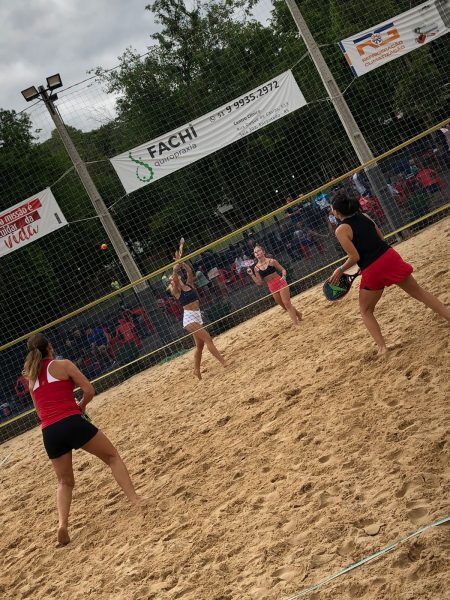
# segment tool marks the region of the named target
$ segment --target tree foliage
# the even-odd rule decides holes
[[[69,129],[83,160],[105,162],[100,168],[91,167],[92,175],[107,204],[115,203],[124,192],[107,159],[190,121],[227,102],[291,67],[310,106],[289,116],[223,150],[132,194],[114,205],[114,216],[125,239],[138,239],[146,243],[147,253],[138,259],[144,273],[162,264],[161,249],[189,231],[193,248],[202,245],[229,230],[227,224],[215,216],[216,205],[227,202],[239,207],[233,218],[235,225],[241,225],[280,205],[273,189],[280,187],[290,192],[288,181],[295,173],[296,193],[307,191],[357,164],[353,150],[308,55],[284,0],[274,0],[270,21],[264,25],[250,16],[257,0],[155,0],[146,7],[160,26],[146,55],[142,57],[130,48],[123,52],[118,69],[108,71],[100,67],[94,70],[106,93],[117,94],[116,118],[91,132]],[[299,0],[300,8],[342,90],[350,85],[346,98],[374,152],[385,150],[446,115],[448,45],[439,40],[354,81],[336,42],[410,8],[410,0],[347,0]],[[96,219],[65,228],[49,237],[0,260],[0,278],[13,282],[20,295],[22,321],[17,323],[17,308],[1,295],[0,308],[3,323],[11,329],[10,337],[70,310],[108,289],[103,259],[96,250],[105,236]],[[39,142],[28,115],[0,109],[0,211],[53,183],[72,166],[56,131],[44,143]],[[77,221],[95,214],[74,172],[52,190],[69,221]],[[33,311],[32,289],[34,295],[44,288],[53,300],[52,309]]]

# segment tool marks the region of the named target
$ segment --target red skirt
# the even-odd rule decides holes
[[[267,282],[268,287],[270,292],[273,293],[280,291],[282,289],[287,286],[287,281],[280,276],[278,276],[273,279]]]
[[[393,248],[390,248],[366,268],[362,270],[361,277],[360,289],[364,289],[374,291],[380,290],[384,288],[401,282],[413,273],[413,266],[406,262],[402,258]]]

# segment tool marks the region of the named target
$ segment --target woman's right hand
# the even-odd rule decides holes
[[[338,284],[343,275],[343,271],[342,269],[338,267],[332,274],[328,279],[328,282],[332,284]]]
[[[86,404],[83,397],[83,399],[78,402],[77,403],[80,409],[82,414],[84,414],[86,409]]]

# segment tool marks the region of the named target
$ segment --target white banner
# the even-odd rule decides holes
[[[305,105],[306,101],[295,80],[291,71],[286,71],[277,77],[217,109],[179,128],[112,158],[111,162],[128,194],[196,161],[256,131]]]
[[[19,203],[0,214],[0,258],[66,225],[67,222],[50,189],[46,189]]]
[[[360,76],[374,69],[446,34],[450,29],[450,0],[430,0],[381,24],[341,41],[339,45],[355,76]]]

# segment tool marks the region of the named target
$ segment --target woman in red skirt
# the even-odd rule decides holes
[[[254,247],[254,254],[257,261],[253,271],[250,267],[247,271],[255,284],[260,285],[266,284],[274,299],[283,309],[287,311],[294,325],[298,326],[302,316],[293,306],[290,299],[290,292],[286,280],[286,271],[278,261],[272,258],[267,257],[262,246],[258,245]]]
[[[329,280],[332,283],[337,283],[344,272],[356,264],[361,268],[361,280],[359,298],[360,310],[364,323],[377,344],[379,354],[384,354],[387,350],[379,325],[373,314],[376,305],[381,297],[385,287],[395,284],[400,287],[413,298],[423,303],[450,322],[450,312],[443,303],[419,285],[412,275],[413,267],[404,261],[400,255],[384,241],[383,233],[368,216],[360,212],[358,200],[349,197],[344,193],[338,193],[332,202],[333,213],[342,223],[336,230],[335,235],[348,256],[344,264],[335,270]]]

